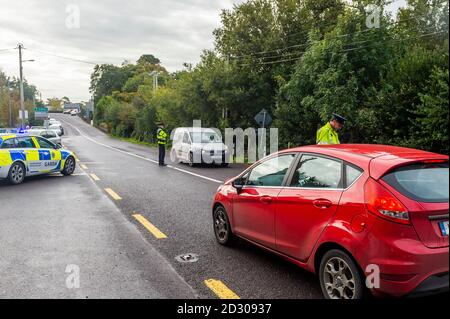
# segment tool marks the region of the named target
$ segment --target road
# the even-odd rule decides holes
[[[0,232],[0,246],[3,255],[3,239],[8,239],[6,246],[7,262],[0,260],[0,273],[11,272],[10,278],[0,284],[5,287],[12,287],[19,282],[18,288],[5,292],[0,285],[0,296],[38,296],[83,298],[90,295],[101,297],[217,298],[221,295],[207,283],[221,283],[231,295],[243,298],[275,299],[280,298],[321,298],[320,288],[316,277],[278,257],[242,241],[232,248],[225,248],[215,242],[211,218],[211,205],[214,194],[220,183],[242,171],[243,165],[232,165],[228,168],[214,167],[191,168],[183,164],[173,164],[163,168],[157,165],[157,151],[151,148],[114,139],[87,124],[77,117],[66,115],[55,115],[65,126],[64,146],[76,153],[79,160],[77,175],[66,178],[55,176],[34,178],[15,188],[0,184],[0,195],[2,206],[2,229],[7,229],[9,233]],[[68,264],[80,265],[81,281],[79,290],[68,292],[61,280],[65,278],[64,267]],[[178,261],[176,256],[193,254],[199,260],[192,262]],[[46,209],[37,209],[36,202],[44,203]],[[18,269],[10,268],[18,263]],[[43,277],[46,273],[53,278]]]

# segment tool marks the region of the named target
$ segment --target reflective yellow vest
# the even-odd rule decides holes
[[[337,131],[334,130],[329,122],[317,131],[316,143],[320,145],[323,144],[325,145],[340,144],[339,137]]]
[[[157,134],[157,140],[159,145],[166,145],[167,143],[167,138],[168,134],[162,129],[158,129]]]

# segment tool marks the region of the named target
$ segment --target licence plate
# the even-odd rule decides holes
[[[442,235],[445,236],[449,236],[449,221],[442,221],[444,222],[439,222],[439,226],[441,230]]]

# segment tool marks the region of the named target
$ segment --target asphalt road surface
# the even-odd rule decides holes
[[[12,187],[4,183],[0,184],[0,252],[0,297],[147,298],[217,298],[217,283],[228,288],[229,293],[240,298],[321,298],[320,288],[316,277],[278,257],[245,242],[241,241],[233,248],[225,248],[216,243],[212,227],[211,206],[214,194],[221,182],[236,175],[245,168],[241,165],[232,165],[228,168],[206,166],[193,168],[183,164],[172,164],[164,168],[157,166],[157,150],[148,147],[132,144],[111,138],[76,117],[55,115],[65,126],[64,147],[75,152],[79,160],[76,176],[64,177],[58,175],[28,179],[23,185]],[[67,265],[78,265],[80,273],[80,289],[66,288]],[[198,257],[179,259],[175,257],[187,255]]]

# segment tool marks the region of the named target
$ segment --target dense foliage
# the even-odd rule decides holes
[[[329,119],[331,113],[338,112],[350,119],[341,139],[345,142],[396,144],[448,153],[448,87],[449,83],[448,52],[448,3],[441,0],[409,0],[407,7],[400,10],[394,18],[383,11],[378,28],[368,28],[365,6],[371,2],[366,0],[353,1],[351,6],[344,0],[250,0],[221,13],[222,26],[214,31],[215,50],[203,52],[200,63],[194,67],[186,63],[184,70],[170,74],[162,66],[160,60],[151,55],[144,55],[134,64],[125,63],[121,66],[97,65],[92,76],[91,88],[96,102],[95,123],[115,135],[146,141],[153,141],[157,121],[164,121],[170,128],[191,125],[194,119],[201,119],[204,126],[220,127],[252,127],[256,125],[253,118],[262,108],[268,109],[275,119],[273,125],[279,128],[281,146],[313,144],[317,128]],[[152,71],[159,71],[159,90],[153,91]]]

